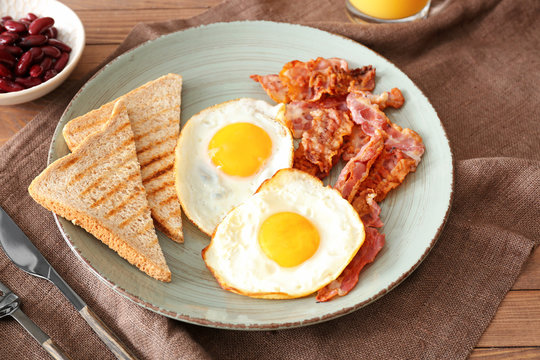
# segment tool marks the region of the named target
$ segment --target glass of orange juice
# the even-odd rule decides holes
[[[411,21],[417,19],[426,18],[430,7],[431,0],[346,0],[347,10],[354,20],[358,20],[368,22],[378,22],[382,23]]]

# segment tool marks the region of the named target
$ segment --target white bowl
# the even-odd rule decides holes
[[[84,28],[80,19],[70,8],[56,0],[0,0],[0,17],[11,15],[16,20],[26,16],[29,11],[40,17],[48,16],[54,18],[55,22],[54,26],[58,29],[58,39],[71,47],[72,49],[68,63],[63,70],[54,77],[47,81],[37,86],[20,91],[0,94],[0,105],[13,105],[31,101],[47,94],[55,89],[65,81],[75,68],[82,54],[85,44],[85,33]]]

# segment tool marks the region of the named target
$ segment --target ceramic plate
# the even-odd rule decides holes
[[[308,27],[280,23],[258,22],[215,23],[167,35],[146,43],[112,61],[85,85],[67,108],[58,125],[50,150],[50,162],[69,153],[60,131],[67,121],[100,106],[145,83],[169,72],[181,74],[184,79],[182,98],[181,120],[183,124],[194,114],[209,106],[240,97],[254,97],[272,102],[258,84],[249,79],[249,75],[275,73],[287,62],[294,59],[306,61],[318,57],[340,57],[348,60],[350,69],[371,63],[377,70],[377,92],[399,87],[407,101],[402,109],[388,112],[390,118],[400,126],[414,129],[422,136],[427,149],[416,172],[408,176],[403,184],[382,202],[382,216],[387,243],[375,261],[362,272],[357,286],[349,295],[324,303],[316,303],[314,296],[291,300],[266,300],[249,298],[222,290],[206,268],[201,258],[201,251],[210,241],[184,218],[185,244],[176,244],[159,233],[159,240],[172,273],[172,283],[163,283],[152,279],[129,264],[100,242],[80,228],[59,217],[57,222],[68,243],[86,266],[115,290],[138,304],[163,315],[191,323],[221,328],[242,329],[272,329],[302,326],[328,320],[349,313],[378,299],[402,281],[420,264],[434,244],[444,224],[450,204],[453,182],[452,159],[448,141],[438,116],[427,99],[408,77],[391,63],[367,48],[348,39]]]

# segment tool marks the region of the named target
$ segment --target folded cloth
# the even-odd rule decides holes
[[[349,315],[320,324],[290,330],[250,332],[213,329],[178,322],[145,310],[110,289],[80,262],[63,240],[50,213],[34,203],[27,193],[28,184],[46,166],[47,154],[53,131],[64,109],[82,83],[71,83],[58,90],[52,105],[38,115],[0,150],[0,204],[15,220],[55,268],[101,318],[143,359],[461,359],[466,358],[493,317],[501,301],[516,279],[524,263],[540,240],[539,206],[540,192],[540,98],[534,95],[540,93],[540,3],[536,0],[455,0],[426,20],[409,23],[384,25],[354,24],[347,17],[343,1],[325,0],[229,0],[192,19],[138,25],[109,59],[147,40],[192,26],[221,21],[261,19],[305,24],[349,37],[377,51],[401,68],[428,96],[447,130],[455,160],[455,184],[453,205],[445,228],[436,245],[421,266],[403,283],[378,301]],[[112,355],[53,285],[20,272],[0,251],[0,279],[22,297],[24,311],[74,359],[113,359]],[[0,348],[4,359],[40,359],[48,356],[14,320],[1,320],[0,325]]]

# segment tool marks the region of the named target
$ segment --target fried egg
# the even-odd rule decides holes
[[[241,203],[254,193],[263,181],[273,176],[279,169],[292,167],[293,157],[293,141],[290,132],[283,124],[276,120],[277,114],[283,112],[283,104],[273,106],[264,101],[246,98],[230,101],[210,107],[193,116],[186,124],[182,130],[177,144],[175,156],[175,185],[180,202],[187,217],[204,233],[211,235],[218,224],[230,210]]]
[[[320,180],[304,172],[294,169],[285,169],[279,171],[270,179],[265,182],[254,195],[230,212],[217,227],[210,243],[202,252],[204,261],[222,288],[240,294],[258,298],[279,299],[303,297],[315,292],[337,278],[352,259],[363,243],[365,236],[363,223],[350,203],[343,199],[337,190],[324,186]]]

